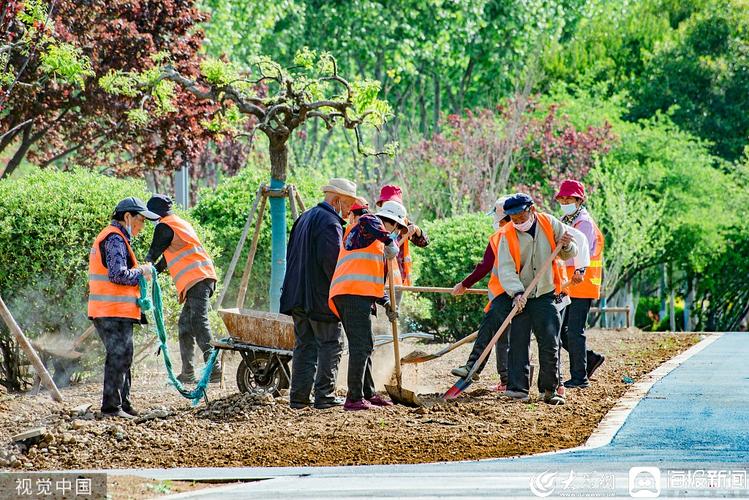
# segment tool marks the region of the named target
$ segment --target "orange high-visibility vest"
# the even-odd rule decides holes
[[[89,255],[89,277],[88,318],[120,318],[141,320],[141,311],[136,301],[140,298],[140,290],[138,285],[122,285],[113,283],[109,280],[108,271],[102,260],[101,244],[110,234],[118,234],[123,238],[130,258],[136,268],[139,264],[127,239],[120,229],[111,225],[100,232],[94,242]]]
[[[385,287],[385,273],[384,244],[377,240],[365,248],[349,251],[345,249],[345,241],[351,229],[347,228],[343,238],[343,242],[340,248],[336,268],[331,282],[328,305],[333,313],[340,318],[340,314],[335,306],[333,298],[340,295],[355,295],[379,298],[384,297]]]
[[[401,272],[400,267],[397,262],[397,256],[395,260],[396,264],[393,270],[394,284],[397,286],[404,285],[408,286],[411,282],[407,283],[405,278]],[[385,286],[388,287],[389,285],[388,267],[390,262],[386,260],[385,265]],[[405,240],[403,244],[400,248],[407,248],[408,240]],[[404,270],[406,266],[404,259]],[[384,255],[384,249],[383,252]]]
[[[591,219],[596,239],[596,247],[595,254],[590,256],[590,262],[585,272],[583,282],[571,285],[568,289],[568,293],[571,298],[581,298],[600,299],[603,269],[603,258],[604,238],[601,232],[593,220]],[[575,270],[574,266],[568,266],[567,271],[571,277]]]
[[[412,259],[410,251],[409,242],[407,238],[402,247],[403,259],[402,281],[404,285],[409,286],[412,284],[411,274],[412,272]]]
[[[513,224],[506,224],[501,230],[507,240],[508,246],[516,267],[516,272],[520,273],[521,259],[519,240]],[[546,236],[552,252],[556,249],[556,245],[553,228],[550,216],[543,213],[537,213],[536,221]],[[561,291],[562,278],[560,270],[561,266],[552,264],[552,268],[553,278],[555,286],[555,293],[559,294]],[[498,259],[495,265],[498,265]]]
[[[500,229],[490,236],[489,243],[494,253],[494,264],[493,264],[488,285],[488,302],[483,311],[488,312],[494,299],[504,293],[505,291],[500,282],[498,272],[498,252],[499,244],[503,234],[502,229]],[[516,270],[519,274],[519,258],[515,259],[516,265]],[[510,248],[511,253],[514,248]]]
[[[217,280],[217,276],[212,262],[191,225],[186,221],[176,215],[173,214],[160,218],[160,223],[166,224],[174,231],[174,236],[170,245],[164,252],[169,271],[179,295],[180,302],[184,301],[188,290],[195,284],[206,279]]]

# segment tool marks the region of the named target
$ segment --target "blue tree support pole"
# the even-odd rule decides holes
[[[271,240],[272,244],[271,249],[271,275],[269,295],[270,299],[270,312],[276,313],[279,312],[281,291],[286,268],[286,197],[272,196],[270,200],[271,228]],[[271,178],[270,187],[271,191],[280,192],[285,186],[285,181],[274,178]]]
[[[286,268],[286,198],[280,195],[285,186],[288,152],[286,144],[288,136],[275,135],[277,136],[269,136],[270,141],[269,148],[271,168],[271,178],[270,185],[271,193],[270,202],[271,224],[271,274],[269,294],[270,312],[279,313],[281,292]]]

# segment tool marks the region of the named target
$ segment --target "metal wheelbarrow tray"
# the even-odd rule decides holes
[[[218,312],[230,334],[230,338],[211,343],[215,348],[237,351],[242,355],[242,361],[237,370],[237,384],[241,392],[266,392],[276,396],[280,395],[280,391],[289,387],[290,377],[289,365],[295,341],[293,322],[292,318],[285,315],[253,310],[232,308],[233,309],[219,309]]]

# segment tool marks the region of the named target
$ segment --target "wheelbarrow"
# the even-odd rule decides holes
[[[239,352],[242,358],[237,370],[236,379],[240,392],[264,392],[276,396],[280,396],[280,391],[290,386],[290,373],[289,366],[295,341],[292,317],[284,315],[246,309],[230,308],[232,309],[219,309],[218,313],[229,331],[231,337],[212,342],[212,346],[218,349],[230,350]]]

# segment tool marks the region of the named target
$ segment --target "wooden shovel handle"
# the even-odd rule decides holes
[[[511,311],[496,333],[472,367],[466,378],[467,380],[471,380],[478,368],[488,356],[494,346],[500,337],[505,331],[518,311],[517,305],[513,307]],[[545,274],[561,250],[562,245],[557,244],[555,249],[544,262],[539,272],[534,277],[529,286],[525,290],[522,296],[527,299],[530,294],[536,287],[542,275]]]
[[[413,286],[405,286],[400,285],[396,286],[396,291],[402,291],[422,293],[451,293],[453,288],[439,287]],[[474,289],[470,288],[465,290],[464,294],[473,294],[488,295],[488,289]]]
[[[401,388],[401,382],[402,378],[401,373],[401,369],[398,330],[397,318],[391,321],[393,341],[393,347],[395,363],[395,371],[397,386]],[[388,270],[389,292],[390,306],[392,310],[397,311],[395,290],[393,266],[398,266],[396,258],[392,258],[388,260]]]

